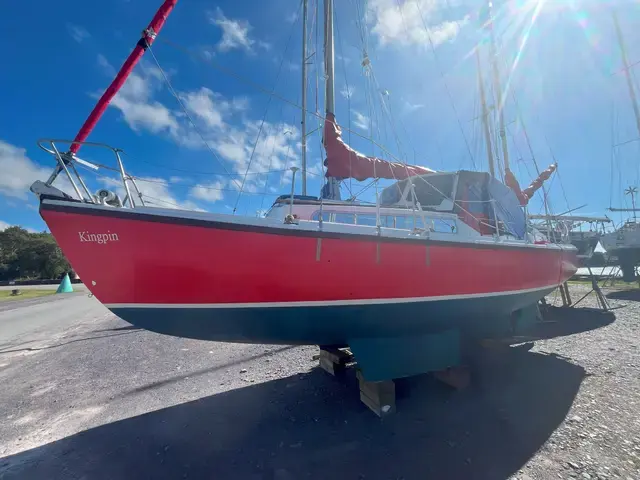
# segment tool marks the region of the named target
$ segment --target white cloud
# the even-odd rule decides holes
[[[214,103],[214,93],[209,89],[203,86],[200,90],[184,94],[183,99],[186,108],[200,119],[210,128],[221,128],[223,125],[222,114],[219,109]]]
[[[98,53],[97,62],[99,66],[107,75],[111,76],[115,76],[116,72],[115,68],[111,65],[105,56],[101,54],[99,54]]]
[[[350,57],[344,55],[336,54],[335,55],[336,59],[342,64],[346,65],[345,66],[350,64],[352,60]]]
[[[127,123],[133,130],[138,132],[143,128],[147,129],[153,133],[160,133],[165,131],[174,132],[177,128],[177,124],[174,116],[165,106],[158,102],[145,103],[140,101],[134,100],[123,95],[119,95],[114,98],[111,104],[122,112],[124,118]]]
[[[286,68],[291,71],[300,71],[301,67],[300,63],[292,62],[288,60],[285,60],[284,64],[285,68]],[[274,57],[274,63],[280,63],[276,61]]]
[[[246,180],[244,190],[250,192],[263,191],[266,182],[290,178],[285,175],[267,176],[268,171],[285,169],[299,163],[300,133],[295,126],[284,123],[272,123],[264,121],[260,130],[261,122],[248,119],[241,115],[248,109],[249,99],[243,96],[228,98],[205,87],[190,91],[178,93],[190,118],[179,109],[171,110],[155,98],[162,88],[162,80],[157,69],[148,66],[134,72],[111,105],[121,112],[126,123],[135,131],[140,132],[144,130],[170,140],[181,146],[198,150],[212,149],[230,173],[235,174],[236,180],[227,182],[227,187],[237,189],[248,167],[250,172]],[[190,119],[196,124],[197,131],[193,128]],[[200,188],[200,197],[205,193]],[[175,202],[184,206],[184,202]],[[164,195],[171,193],[165,190]]]
[[[66,26],[68,31],[71,36],[76,42],[81,43],[85,40],[91,37],[90,33],[83,27],[81,26],[68,23]]]
[[[161,88],[162,73],[154,67],[140,65],[136,71],[131,74],[122,88],[109,105],[120,110],[126,123],[135,131],[148,130],[154,133],[168,133],[176,135],[179,123],[172,112],[160,102],[152,100],[152,96]],[[103,57],[98,56],[98,62],[110,66]]]
[[[413,104],[405,100],[404,105],[404,109],[403,107],[404,113],[405,113],[409,114],[414,112],[425,107],[425,105],[423,104]]]
[[[355,92],[355,87],[351,86],[346,86],[345,84],[341,90],[340,89],[340,93],[345,99],[349,99],[354,97],[353,96]]]
[[[235,20],[227,18],[218,6],[215,12],[209,14],[209,22],[219,27],[222,31],[222,37],[217,45],[218,51],[225,52],[235,49],[244,49],[251,52],[254,41],[249,35],[252,28],[248,21],[244,20]]]
[[[199,184],[191,188],[189,192],[189,196],[204,201],[213,203],[223,199],[224,194],[223,189],[225,185],[222,181],[216,181],[206,184]]]
[[[369,117],[353,109],[352,112],[355,117],[352,121],[355,126],[360,129],[368,131],[371,126],[371,121]]]
[[[288,23],[293,23],[297,21],[298,17],[298,13],[296,12],[291,12],[285,17],[285,21]]]
[[[437,46],[456,37],[460,30],[469,20],[469,16],[453,21],[445,21],[441,19],[438,9],[440,2],[436,0],[424,0],[406,1],[400,5],[396,0],[371,0],[368,5],[367,15],[369,22],[373,25],[371,32],[377,36],[382,45],[393,43],[401,45],[416,45],[429,46],[429,38]]]
[[[265,41],[259,40],[257,42],[258,47],[264,49],[265,51],[269,51],[273,48],[272,47],[271,43]]]
[[[8,228],[15,226],[19,226],[31,233],[35,233],[39,232],[37,230],[30,227],[23,226],[10,224],[7,222],[0,220],[0,233]]]
[[[136,177],[136,182],[146,204],[157,207],[169,209],[177,209],[201,211],[206,211],[191,200],[180,201],[171,190],[169,182],[165,179],[157,177]],[[122,184],[121,180],[109,177],[102,177],[98,180],[109,189],[114,191],[120,196],[121,200],[125,200],[126,193]],[[130,183],[129,188],[134,198],[134,202],[138,198],[132,185]]]
[[[26,150],[8,143],[0,140],[0,174],[0,193],[10,197],[22,199],[27,199],[30,193],[29,188],[34,181],[39,180],[45,181],[53,171],[53,166],[49,168],[42,167],[34,162],[26,156]]]

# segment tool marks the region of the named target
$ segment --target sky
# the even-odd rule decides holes
[[[300,0],[179,1],[151,50],[147,52],[88,139],[122,149],[125,169],[134,175],[146,201],[155,206],[255,216],[268,209],[277,195],[291,192],[291,167],[301,163],[301,4]],[[630,198],[621,192],[628,186],[640,186],[640,145],[610,10],[617,10],[636,89],[640,66],[639,0],[496,0],[494,4],[497,57],[511,167],[523,188],[536,177],[536,163],[541,171],[557,160],[558,171],[547,184],[550,209],[556,214],[578,207],[577,215],[608,215],[617,222],[627,217],[607,212],[606,208],[630,206]],[[464,169],[488,171],[488,162],[482,129],[476,49],[487,97],[494,149],[496,153],[498,101],[492,86],[489,44],[481,22],[484,0],[340,0],[335,2],[335,66],[336,116],[347,142],[363,153],[449,171]],[[54,166],[53,158],[35,144],[39,138],[72,139],[162,3],[158,0],[91,2],[68,0],[61,3],[36,0],[6,4],[0,20],[0,42],[4,59],[0,85],[0,230],[15,224],[38,232],[47,228],[37,212],[37,198],[28,190],[33,180],[46,180]],[[319,195],[323,176],[320,119],[324,114],[324,67],[322,61],[322,21],[318,22],[316,0],[309,0],[308,31],[308,194]],[[101,168],[97,172],[80,170],[91,191],[107,188],[123,192],[114,172]],[[345,179],[341,196],[373,201],[376,186]],[[107,149],[83,147],[78,157],[115,168],[115,156]],[[542,194],[531,200],[530,212],[543,213]],[[295,178],[295,193],[301,193],[300,171]],[[68,191],[71,185],[63,179],[59,186]],[[379,181],[377,188],[388,186],[390,181]],[[502,166],[502,152],[495,161]]]

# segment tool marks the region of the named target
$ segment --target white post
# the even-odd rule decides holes
[[[326,80],[325,83],[325,109],[327,113],[335,114],[334,77],[335,79],[334,66],[334,44],[333,21],[333,0],[325,0],[324,5],[324,53]]]
[[[292,172],[292,183],[290,201],[289,215],[292,217],[293,215],[294,193],[295,189],[295,179],[296,173],[299,169],[295,166],[290,168]]]

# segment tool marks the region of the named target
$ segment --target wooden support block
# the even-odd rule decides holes
[[[319,366],[328,373],[335,376],[337,374],[341,372],[345,369],[346,364],[353,360],[353,356],[351,352],[336,348],[330,347],[320,347]]]
[[[370,382],[364,379],[362,373],[358,370],[357,377],[359,382],[360,392],[360,400],[378,416],[382,417],[396,412],[395,391],[395,383],[391,380],[375,382]]]
[[[440,381],[458,390],[462,390],[468,386],[470,382],[470,375],[469,370],[465,367],[459,366],[457,367],[453,367],[440,371],[432,372],[433,376]]]

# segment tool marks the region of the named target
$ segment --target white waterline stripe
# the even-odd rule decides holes
[[[170,309],[185,308],[195,309],[242,308],[268,308],[291,307],[316,307],[362,305],[369,305],[401,303],[410,303],[467,299],[513,295],[531,293],[544,290],[556,288],[559,284],[555,284],[546,286],[528,289],[499,292],[423,297],[391,298],[381,299],[338,300],[324,301],[269,302],[238,303],[192,304],[132,303],[104,304],[108,309],[131,308],[166,308]]]

